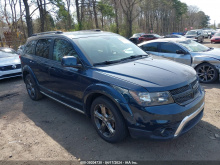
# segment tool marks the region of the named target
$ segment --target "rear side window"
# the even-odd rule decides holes
[[[151,35],[147,35],[147,38],[153,38],[155,36]]]
[[[36,42],[37,42],[35,39],[34,41],[30,41],[30,42],[26,44],[24,51],[24,53],[31,54],[35,54],[35,50]]]
[[[158,43],[150,43],[148,44],[144,45],[143,44],[142,49],[145,51],[158,52],[157,45],[158,47]]]
[[[50,45],[52,40],[50,39],[41,39],[37,42],[36,49],[36,55],[41,57],[48,58],[49,58],[49,53]]]
[[[56,39],[54,43],[53,58],[53,60],[60,61],[61,61],[62,57],[67,56],[76,56],[74,57],[78,58],[78,56],[76,52],[73,48],[71,44],[69,44],[71,43],[67,41],[62,39]]]
[[[161,43],[161,52],[164,53],[176,53],[177,50],[182,50],[180,47],[172,43]]]

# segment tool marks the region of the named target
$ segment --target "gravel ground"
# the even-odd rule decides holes
[[[174,140],[163,142],[135,139],[129,137],[123,142],[116,144],[110,144],[102,140],[95,131],[90,121],[87,117],[68,108],[46,97],[39,101],[32,101],[27,94],[22,78],[13,78],[0,81],[0,160],[9,161],[7,160],[19,161],[65,161],[70,160],[74,164],[79,164],[79,160],[134,160],[138,161],[143,160],[189,160],[193,161],[198,160],[216,160],[220,162],[220,100],[220,83],[210,84],[202,84],[206,91],[205,108],[204,116],[201,122],[186,134]],[[209,39],[204,42],[205,45],[220,48],[220,44],[210,44]]]

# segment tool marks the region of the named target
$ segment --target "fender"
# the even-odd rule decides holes
[[[26,64],[23,68],[22,66],[22,73],[23,81],[25,81],[24,76],[26,75],[23,73],[27,72],[32,75],[33,78],[36,84],[39,85],[38,81],[34,73],[31,68],[27,65]]]
[[[119,109],[123,115],[126,113],[127,113],[131,116],[133,116],[133,114],[130,108],[127,103],[126,99],[122,96],[122,94],[111,86],[106,84],[95,83],[97,84],[92,84],[89,86],[87,88],[84,92],[83,101],[84,109],[85,113],[87,110],[86,108],[87,102],[90,96],[92,96],[94,94],[98,94],[103,95],[107,97],[112,100]]]
[[[209,63],[215,66],[220,65],[220,61],[219,60],[212,57],[206,56],[197,56],[193,57],[193,63],[192,67],[195,68],[200,64],[205,63]]]

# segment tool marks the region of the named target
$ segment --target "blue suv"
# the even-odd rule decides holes
[[[95,30],[87,30],[89,31],[65,32],[48,32],[36,34],[28,39],[22,55],[20,56],[22,68],[23,78],[29,95],[32,100],[40,100],[42,96],[46,96],[75,110],[88,116],[91,120],[98,134],[105,140],[112,143],[121,141],[129,134],[135,138],[148,138],[162,140],[171,139],[175,138],[188,131],[200,121],[203,115],[204,105],[204,92],[199,83],[195,70],[188,66],[164,59],[155,59],[149,56],[142,50],[134,44],[125,38],[117,34]]]

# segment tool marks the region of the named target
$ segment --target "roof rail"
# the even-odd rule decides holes
[[[47,31],[49,32],[45,32],[32,34],[32,36],[42,35],[49,34],[62,34],[64,32],[60,31]]]
[[[97,32],[101,32],[101,30],[99,29],[92,29],[88,30],[79,30],[82,31],[92,31]]]

